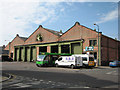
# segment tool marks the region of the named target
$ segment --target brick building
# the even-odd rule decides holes
[[[21,37],[17,34],[15,38],[10,42],[8,43],[4,50],[9,50],[9,57],[13,59],[14,59],[14,46],[19,45],[23,45],[25,42],[27,38],[25,37]]]
[[[40,52],[60,53],[65,53],[80,54],[84,53],[89,52],[94,55],[94,56],[97,61],[98,57],[98,32],[89,28],[86,27],[79,24],[79,22],[76,22],[73,26],[64,33],[47,29],[42,27],[41,24],[28,38],[24,38],[24,40],[17,35],[15,39],[8,45],[11,45],[6,47],[6,48],[10,47],[9,49],[13,54],[13,59],[16,61],[29,61],[36,60],[37,56],[39,53]],[[111,61],[116,60],[120,60],[120,41],[115,40],[104,35],[100,32],[99,35],[99,49],[100,47],[99,54],[99,64],[102,65],[108,65],[108,62]]]

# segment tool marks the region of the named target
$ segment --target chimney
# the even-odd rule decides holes
[[[42,27],[42,25],[39,25],[39,27]]]
[[[96,31],[96,29],[93,30]]]
[[[80,25],[80,23],[78,22],[76,22],[75,25]]]
[[[60,30],[60,33],[62,33],[62,30]]]
[[[17,34],[15,35],[19,37],[19,34]]]

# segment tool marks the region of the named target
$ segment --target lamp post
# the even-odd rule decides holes
[[[97,62],[97,66],[99,66],[99,25],[95,24],[93,25],[96,25],[98,28],[98,57]]]

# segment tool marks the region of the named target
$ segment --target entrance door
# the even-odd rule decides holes
[[[78,66],[82,66],[83,65],[82,58],[83,57],[78,57],[80,56],[74,58],[77,58],[75,59],[76,61],[76,65]]]

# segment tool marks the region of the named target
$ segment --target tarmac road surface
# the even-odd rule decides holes
[[[36,63],[24,62],[2,62],[2,69],[3,73],[5,73],[9,74],[13,76],[13,78],[7,81],[2,83],[2,88],[5,89],[35,89],[42,88],[46,89],[53,88],[69,88],[67,89],[73,88],[71,89],[80,88],[95,88],[93,89],[102,88],[106,88],[113,89],[114,87],[114,90],[119,88],[118,78],[118,68],[114,68],[106,67],[101,66],[97,68],[89,69],[84,68],[76,69],[65,68],[57,67],[59,68],[53,67],[38,67],[34,64]]]

